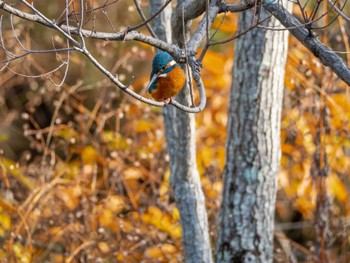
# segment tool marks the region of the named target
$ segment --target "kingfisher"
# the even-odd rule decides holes
[[[150,77],[150,81],[145,92],[149,92],[153,98],[157,101],[163,101],[166,105],[172,101],[172,97],[176,95],[183,87],[185,83],[185,74],[184,72],[169,53],[165,52],[160,52],[155,55],[152,64],[152,71]]]

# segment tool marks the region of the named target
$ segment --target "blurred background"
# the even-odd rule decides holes
[[[124,94],[98,71],[83,55],[74,52],[31,54],[9,61],[8,51],[16,55],[24,54],[23,47],[29,50],[55,49],[68,47],[66,40],[54,30],[9,15],[1,10],[2,25],[0,92],[0,262],[182,262],[179,214],[173,199],[169,179],[170,175],[161,109],[144,104]],[[327,252],[331,262],[350,262],[350,89],[294,38],[290,37],[284,96],[281,137],[282,141],[282,156],[276,207],[275,262],[288,262],[289,253],[293,254],[299,263],[313,261],[317,237],[316,224],[324,224],[327,231]],[[197,164],[206,198],[212,240],[215,245],[217,219],[222,187],[222,174],[225,163],[225,144],[228,101],[233,69],[234,43],[213,46],[204,57],[202,72],[208,100],[206,109],[196,115],[197,135]],[[107,41],[86,39],[88,48],[100,63],[136,92],[144,96],[155,51],[153,47],[134,41]],[[132,1],[90,1],[87,5],[84,28],[98,31],[117,32],[142,22]],[[349,28],[341,18],[330,12],[316,23],[320,40],[334,50],[349,52]],[[216,18],[212,32],[218,31],[214,39],[221,40],[232,36],[237,30],[237,14],[222,14]],[[35,7],[57,22],[64,21],[65,1],[35,1]],[[73,26],[80,1],[72,1],[69,17]],[[15,7],[27,12],[32,12],[17,1],[12,1]],[[141,5],[148,18],[148,1],[141,1]],[[325,176],[325,184],[319,184],[314,175]],[[350,65],[350,53],[339,54]],[[322,214],[317,205],[320,200],[325,203]],[[301,17],[300,10],[294,6],[294,13]],[[350,15],[350,8],[348,4],[343,11]],[[145,27],[137,29],[148,35]],[[192,25],[192,31],[199,22],[195,20]],[[306,6],[312,10],[313,1]],[[320,12],[328,9],[325,3]]]

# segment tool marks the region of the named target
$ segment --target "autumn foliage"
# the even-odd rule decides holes
[[[147,105],[126,96],[101,75],[80,55],[71,53],[69,69],[66,73],[64,68],[48,73],[68,57],[63,54],[46,55],[34,54],[13,62],[0,72],[0,149],[0,262],[142,262],[182,262],[179,214],[173,199],[161,110]],[[291,250],[301,262],[310,262],[314,257],[318,242],[319,202],[326,203],[327,225],[323,228],[332,235],[322,237],[330,240],[327,252],[331,261],[348,262],[350,258],[349,225],[350,205],[350,89],[294,39],[290,37],[281,132],[282,154],[276,209],[276,262],[284,262],[288,251],[279,241],[289,240]],[[197,141],[197,163],[206,199],[212,240],[216,238],[216,223],[222,187],[222,174],[225,163],[225,135],[233,61],[233,44],[229,43],[211,48],[204,57],[202,73],[208,99],[206,110],[196,115]],[[148,82],[154,50],[150,47],[136,42],[119,43],[90,40],[89,44],[102,63],[139,93],[144,95],[144,89]],[[14,19],[17,35],[26,48],[38,49],[48,47],[53,44],[57,47],[64,44],[64,40],[41,26]],[[321,38],[336,50],[347,48],[349,30],[340,21],[320,33]],[[220,15],[213,25],[219,29],[217,38],[230,37],[237,30],[237,20],[235,16]],[[121,27],[138,22],[133,16],[108,17],[113,13],[102,10],[95,11],[94,26],[101,28],[111,19],[115,19]],[[16,54],[22,52],[9,23],[5,24],[2,32],[6,47]],[[135,11],[125,0],[111,6],[117,10]],[[6,59],[5,53],[1,51],[1,61]],[[66,74],[65,82],[59,85]]]

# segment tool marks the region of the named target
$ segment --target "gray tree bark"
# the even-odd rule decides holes
[[[272,262],[273,256],[273,241],[275,204],[277,175],[280,159],[280,123],[283,93],[285,67],[288,41],[288,31],[268,31],[261,29],[254,29],[235,42],[235,53],[228,122],[226,149],[226,164],[223,176],[223,195],[219,218],[219,231],[217,243],[217,262]],[[243,30],[251,25],[252,14],[248,11],[240,13],[239,26]],[[277,26],[276,20],[274,18],[269,21],[269,26]],[[262,10],[261,16],[266,17],[266,12]]]
[[[182,229],[183,248],[184,258],[187,263],[197,263],[212,262],[212,255],[209,237],[208,223],[205,205],[205,200],[196,163],[195,126],[195,115],[181,111],[171,106],[169,106],[163,109],[163,113],[166,133],[166,138],[168,153],[170,158],[171,184],[173,189],[176,202],[179,210]],[[167,9],[153,21],[155,31],[157,35],[171,43],[169,32],[172,32],[169,9]],[[188,84],[176,98],[181,104],[190,105],[190,98]],[[152,13],[156,12],[162,5],[166,1],[162,0],[151,0]],[[179,45],[179,41],[184,39],[182,32],[177,31],[173,36],[174,42]],[[178,1],[179,5],[183,2]],[[173,19],[179,19],[177,16]]]

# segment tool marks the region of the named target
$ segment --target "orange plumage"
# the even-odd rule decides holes
[[[151,96],[157,101],[163,101],[174,96],[183,88],[185,81],[185,75],[183,71],[179,66],[175,66],[167,75],[166,77],[158,77],[156,87],[157,88],[152,91],[151,92]]]

